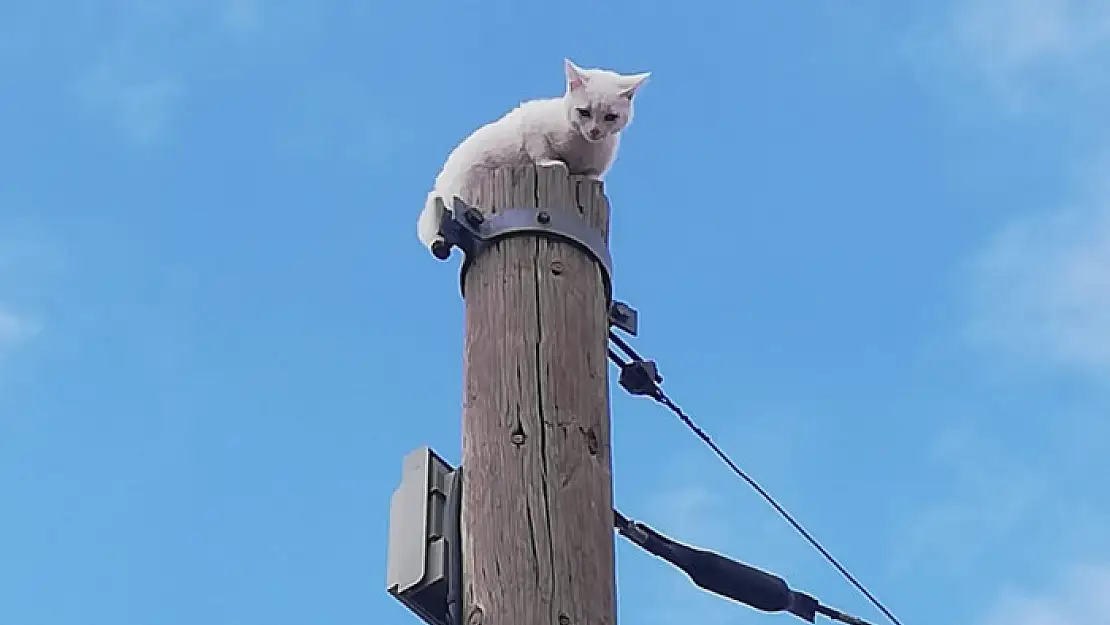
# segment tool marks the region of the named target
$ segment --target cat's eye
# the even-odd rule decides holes
[[[613,113],[609,113],[604,116],[604,120],[608,122],[612,122],[617,120],[619,117],[617,114]]]
[[[589,118],[591,117],[591,113],[589,109],[585,108],[578,108],[577,110],[579,114],[582,118]]]

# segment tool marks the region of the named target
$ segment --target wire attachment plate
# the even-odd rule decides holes
[[[609,311],[609,321],[611,326],[616,328],[631,336],[637,336],[638,332],[638,311],[626,303],[619,301],[613,301]]]
[[[441,260],[447,260],[455,246],[464,252],[464,258],[460,272],[460,290],[465,298],[465,276],[471,264],[484,250],[497,241],[514,235],[533,234],[560,239],[576,245],[597,261],[601,269],[607,300],[612,302],[612,262],[607,243],[601,232],[570,211],[545,208],[510,208],[488,217],[459,198],[454,196],[452,210],[447,210],[440,197],[435,199],[441,218],[439,232],[440,237],[431,246],[432,255]]]

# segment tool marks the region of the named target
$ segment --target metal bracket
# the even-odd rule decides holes
[[[460,288],[465,298],[465,277],[470,265],[484,250],[497,241],[514,235],[535,234],[561,239],[574,244],[595,259],[601,267],[607,300],[612,301],[612,260],[603,234],[571,211],[543,208],[510,208],[488,217],[456,196],[453,200],[453,208],[449,211],[438,196],[435,200],[441,217],[438,239],[431,246],[432,255],[441,260],[449,258],[452,248],[457,247],[465,254],[460,273]]]
[[[610,305],[609,316],[609,320],[610,326],[615,327],[632,336],[637,336],[638,332],[638,311],[626,303],[619,301],[615,301]]]

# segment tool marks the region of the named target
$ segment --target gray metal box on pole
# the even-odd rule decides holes
[[[405,457],[401,482],[391,498],[387,574],[387,591],[430,625],[446,625],[447,575],[447,546],[445,520],[445,506],[455,474],[453,468],[428,447],[420,447]]]

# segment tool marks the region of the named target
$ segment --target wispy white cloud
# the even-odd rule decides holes
[[[183,85],[179,77],[169,74],[167,69],[156,67],[141,68],[139,57],[128,52],[123,58],[105,57],[78,80],[77,89],[82,100],[91,110],[107,115],[129,141],[138,145],[149,145],[157,142],[165,136],[174,115],[174,106],[182,94]]]
[[[661,490],[649,507],[653,514],[650,523],[661,529],[664,528],[684,542],[706,545],[718,545],[728,537],[727,524],[723,523],[720,514],[721,502],[707,484],[694,482],[682,485],[673,484]]]
[[[62,250],[32,224],[9,219],[0,220],[0,359],[37,337],[44,329],[46,324],[40,308],[37,304],[42,294],[50,290],[49,285],[62,268],[64,257]]]
[[[993,78],[1011,80],[1030,76],[1038,71],[1092,60],[1110,50],[1110,5],[1100,0],[972,0],[958,4],[952,19],[952,38],[977,69]]]
[[[1089,476],[1105,474],[1110,467],[1110,424],[1104,419],[1105,407],[1098,401],[1067,407],[1056,405],[1043,413],[1020,411],[1012,415],[995,415],[983,421],[970,416],[941,429],[931,443],[926,469],[935,486],[920,492],[913,514],[902,523],[890,563],[898,574],[941,575],[950,578],[974,578],[983,564],[1002,558],[1045,566],[1087,558],[1110,558],[1110,541],[1103,532],[1110,518],[1099,484]],[[998,421],[1014,419],[1013,428],[1000,427]]]
[[[784,520],[691,435],[691,447],[661,463],[661,478],[638,519],[679,542],[717,552],[788,578],[813,564],[813,552]],[[823,424],[813,423],[810,414],[783,407],[777,409],[756,411],[740,430],[723,423],[701,423],[712,432],[713,438],[756,479],[790,509],[811,477],[798,473],[824,439]],[[750,609],[697,588],[684,573],[664,563],[659,563],[658,577],[652,580],[651,623],[696,623],[710,625],[748,622],[752,617]]]
[[[929,563],[953,570],[964,570],[1026,528],[1031,515],[1044,514],[1052,493],[1051,484],[1045,473],[996,447],[992,438],[980,429],[967,425],[943,430],[933,442],[930,460],[937,479],[945,484],[944,493],[935,499],[925,499],[922,506],[909,518],[893,555],[893,566],[900,571],[918,570]]]
[[[1007,113],[1021,112],[1043,100],[1052,100],[1067,107],[1110,81],[1104,70],[1110,57],[1110,4],[1102,0],[955,0],[944,18],[922,32],[915,42],[921,62],[939,68],[946,79],[961,76],[986,88]]]
[[[974,315],[971,327],[973,339],[1005,354],[1032,357],[1035,361],[1063,367],[1110,384],[1110,185],[1101,184],[1101,180],[1110,180],[1110,160],[1101,162],[1093,174],[1094,184],[1079,197],[1057,209],[1017,218],[994,235],[973,264]]]
[[[1012,589],[1004,593],[981,621],[981,625],[1092,625],[1110,622],[1110,563],[1078,565],[1067,572],[1052,586],[1045,588],[1018,590]]]
[[[217,10],[218,19],[222,26],[232,33],[239,36],[250,36],[262,30],[265,23],[265,12],[266,6],[264,0],[221,0],[220,5]]]
[[[1073,162],[1086,162],[1091,171],[1077,177],[1069,197],[1014,215],[986,240],[969,264],[971,301],[970,338],[976,343],[1018,362],[1049,365],[1110,382],[1110,270],[1110,195],[1110,159],[1104,158],[1096,153],[1074,153]],[[946,17],[934,23],[928,53],[943,60],[941,74],[950,92],[978,93],[994,115],[1021,113],[1037,108],[1040,121],[1070,130],[1062,135],[1083,136],[1085,145],[1100,145],[1110,155],[1110,137],[1104,130],[1105,113],[1110,104],[1110,3],[1103,0],[953,0],[947,7]],[[1011,131],[1022,132],[1022,124],[1015,124]]]
[[[0,307],[0,356],[4,355],[9,349],[23,342],[32,338],[41,331],[42,327],[40,322],[29,317],[21,316]]]
[[[227,38],[244,39],[255,35],[264,29],[265,0],[210,0],[182,3],[163,0],[115,0],[110,10],[98,12],[94,25],[92,61],[76,79],[76,94],[90,110],[109,119],[128,140],[138,145],[151,145],[166,137],[172,127],[182,100],[188,92],[189,67],[199,64],[188,56]],[[214,60],[202,64],[209,68]]]
[[[710,481],[698,477],[716,473],[704,473],[705,463],[689,458],[671,462],[670,477],[655,491],[638,519],[670,537],[684,543],[713,550],[728,551],[731,544],[728,520],[725,515],[728,508]],[[723,625],[735,621],[736,607],[731,604],[708,594],[695,587],[684,573],[661,560],[653,569],[654,574],[650,584],[651,623],[660,625],[681,622],[696,622],[708,625]]]

